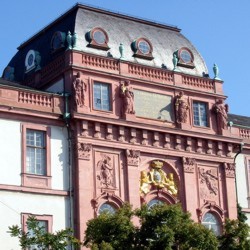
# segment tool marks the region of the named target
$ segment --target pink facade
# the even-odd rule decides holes
[[[35,118],[30,116],[31,121],[39,124],[42,119],[48,116],[48,123],[67,122],[71,135],[72,188],[70,192],[74,200],[74,221],[77,236],[83,241],[87,221],[99,214],[104,204],[116,210],[125,202],[131,203],[135,209],[143,204],[149,204],[153,200],[170,204],[181,203],[184,210],[191,212],[192,218],[202,223],[205,213],[212,213],[221,226],[226,218],[237,218],[234,155],[237,151],[241,141],[242,130],[234,127],[229,129],[220,114],[220,108],[227,114],[227,108],[223,103],[218,107],[218,100],[225,100],[222,81],[197,74],[187,74],[182,68],[190,70],[199,68],[194,58],[188,65],[181,61],[177,66],[180,70],[174,70],[170,64],[167,69],[141,62],[140,60],[153,60],[154,51],[148,56],[134,53],[134,57],[139,56],[139,62],[113,57],[107,57],[94,51],[108,50],[108,40],[104,46],[91,43],[93,53],[75,47],[66,50],[38,70],[31,73],[21,83],[28,86],[45,90],[50,88],[62,79],[65,87],[64,91],[70,93],[69,102],[64,98],[45,94],[43,96],[27,91],[14,90],[2,87],[0,93],[1,113],[4,117],[27,116],[35,105],[40,111]],[[112,14],[116,18],[126,22],[138,22],[138,25],[158,26],[145,21]],[[38,181],[41,188],[50,188],[50,178]],[[106,12],[78,5],[77,9],[86,9],[91,12],[106,15]],[[23,182],[37,182],[23,172]],[[169,27],[163,28],[178,33],[179,31]],[[56,23],[52,23],[44,33],[48,32]],[[32,39],[26,44],[32,44]],[[66,114],[70,112],[70,119]]]

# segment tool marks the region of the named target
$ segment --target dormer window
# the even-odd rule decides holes
[[[134,51],[134,57],[137,57],[145,59],[152,60],[153,58],[152,53],[153,49],[152,45],[149,40],[148,40],[144,38],[140,38],[134,41],[133,42],[131,46],[133,51]]]
[[[93,29],[87,33],[86,37],[89,43],[88,46],[91,47],[105,50],[109,50],[108,43],[109,40],[106,31],[101,28],[98,27]]]
[[[36,67],[35,62],[35,51],[33,50],[29,50],[29,51],[26,56],[25,61],[26,72],[27,72],[35,68]]]
[[[183,47],[174,53],[176,54],[176,55],[178,59],[178,61],[177,65],[180,66],[185,67],[192,68],[196,67],[194,65],[194,57],[192,53],[188,48],[184,47]]]
[[[64,47],[65,37],[66,37],[65,33],[58,31],[56,32],[55,32],[52,38],[51,42],[51,46],[52,52],[54,52]]]

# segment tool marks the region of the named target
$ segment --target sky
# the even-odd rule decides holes
[[[210,77],[214,77],[212,66],[215,62],[219,68],[219,76],[223,81],[224,94],[228,97],[226,102],[229,106],[229,112],[235,114],[250,117],[250,78],[246,72],[250,72],[250,29],[250,0],[244,0],[164,0],[85,0],[80,3],[109,10],[120,13],[134,16],[176,26],[181,29],[181,33],[189,39],[202,56],[206,63]],[[18,46],[57,18],[77,3],[77,1],[69,0],[44,0],[40,1],[30,0],[1,0],[0,5],[0,39],[1,43],[0,48],[0,77],[4,69],[17,51]]]

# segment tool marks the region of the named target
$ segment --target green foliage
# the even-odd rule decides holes
[[[20,227],[16,225],[12,226],[9,227],[9,232],[12,237],[16,237],[19,239],[19,243],[22,249],[26,249],[31,246],[34,245],[38,245],[39,249],[46,250],[44,249],[63,250],[69,245],[72,245],[77,247],[81,245],[80,244],[79,240],[74,237],[73,234],[72,230],[68,228],[63,230],[58,231],[54,233],[47,232],[44,227],[40,226],[39,227],[39,222],[37,221],[35,217],[29,217],[27,220],[27,227],[28,231],[32,231],[33,232],[32,236],[29,232],[24,232]]]
[[[250,249],[250,241],[249,237],[250,233],[250,227],[244,222],[242,222],[238,220],[231,220],[227,219],[225,223],[224,230],[223,234],[219,237],[220,246],[219,249],[222,250],[226,249],[229,250],[243,250]]]
[[[132,211],[131,207],[127,204],[115,214],[110,214],[106,213],[102,214],[96,218],[89,221],[87,226],[84,245],[89,247],[93,250],[132,249],[169,250],[173,249],[186,250],[191,249],[196,250],[200,249],[207,250],[205,249],[213,250],[217,249],[218,243],[217,239],[214,233],[197,223],[193,222],[188,213],[184,213],[179,205],[157,205],[150,209],[146,206]],[[140,226],[135,226],[131,221],[132,218],[136,218],[140,220]]]
[[[246,223],[247,217],[242,211],[242,208],[239,204],[238,202],[237,206],[238,218],[239,221],[244,223],[245,221]]]

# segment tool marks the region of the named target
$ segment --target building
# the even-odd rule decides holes
[[[54,223],[58,220],[59,213],[64,214],[62,224],[73,226],[79,239],[83,239],[87,221],[105,210],[113,212],[125,202],[130,202],[135,208],[145,204],[151,206],[159,202],[174,204],[180,201],[185,211],[190,211],[193,219],[213,228],[219,234],[225,218],[237,218],[234,156],[238,153],[242,141],[238,127],[228,127],[226,97],[223,93],[223,81],[219,79],[216,65],[214,65],[214,77],[209,77],[206,65],[201,55],[188,39],[181,34],[181,30],[176,27],[144,20],[91,7],[77,4],[70,10],[22,44],[3,72],[0,100],[0,127],[8,125],[9,133],[15,138],[17,155],[13,163],[13,176],[1,177],[1,198],[6,191],[11,198],[6,203],[9,207],[16,197],[29,196],[33,205],[33,198],[42,196],[54,210],[48,211],[37,204],[33,210],[26,201],[27,208],[18,207],[20,213],[41,215],[49,214]],[[41,165],[48,171],[29,173],[32,182],[26,182],[27,166],[26,152],[28,139],[22,139],[23,128],[27,122],[31,125],[30,129],[36,133],[44,131],[41,125],[58,132],[51,133],[51,149],[46,145],[47,163]],[[17,213],[11,222],[6,221],[5,225],[21,223]],[[1,166],[9,166],[9,158],[3,157]],[[13,150],[9,147],[4,147],[5,156],[10,155]],[[54,206],[54,198],[61,199],[61,203]],[[73,217],[71,215],[71,200],[74,204]],[[45,186],[40,178],[49,180]],[[47,169],[52,158],[51,168]],[[18,82],[18,86],[13,86],[14,82]],[[6,208],[6,214],[12,212]],[[46,136],[51,132],[45,131]]]

